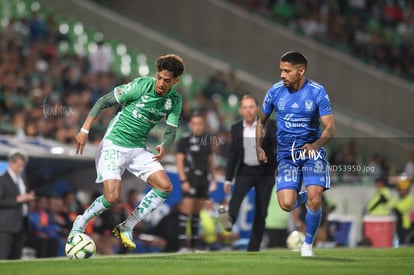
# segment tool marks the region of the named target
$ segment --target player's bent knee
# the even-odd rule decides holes
[[[309,208],[313,210],[317,210],[321,208],[321,201],[308,201],[306,204],[308,208]]]
[[[166,171],[157,171],[149,176],[147,180],[147,183],[152,187],[164,192],[171,193],[173,188],[170,180],[165,172]]]
[[[308,208],[315,210],[320,209],[321,207],[322,201],[321,197],[317,196],[313,196],[315,197],[308,197],[307,204],[306,204]]]
[[[281,202],[279,200],[279,205],[283,211],[290,212],[293,208],[294,203],[293,205],[293,203],[289,203]]]
[[[173,189],[173,187],[170,181],[159,181],[161,182],[157,182],[149,185],[153,186],[152,187],[157,189],[163,192],[171,193]]]
[[[110,204],[112,205],[116,205],[119,201],[120,200],[120,196],[119,194],[109,193],[111,194],[106,194],[105,197],[106,201]]]
[[[171,193],[173,189],[173,187],[171,183],[169,182],[170,183],[160,184],[158,187],[158,189],[164,192]]]

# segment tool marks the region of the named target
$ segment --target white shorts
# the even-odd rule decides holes
[[[157,161],[153,160],[154,154],[143,148],[127,148],[115,145],[109,140],[104,139],[100,144],[95,157],[97,176],[96,182],[99,183],[109,179],[116,179],[121,180],[122,175],[126,169],[134,175],[146,182],[149,176],[153,173],[160,170],[164,170],[163,166]]]

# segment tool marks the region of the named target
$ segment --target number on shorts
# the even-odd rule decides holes
[[[297,180],[297,170],[295,169],[284,169],[283,171],[284,177],[284,181],[287,182],[296,182]]]
[[[109,161],[108,164],[108,170],[116,170],[117,166],[117,161],[119,157],[119,151],[115,149],[109,149],[111,150],[106,150],[102,153],[104,153],[104,160]]]

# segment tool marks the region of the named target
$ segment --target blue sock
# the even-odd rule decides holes
[[[306,203],[308,197],[307,196],[307,192],[305,191],[301,192],[300,191],[297,195],[297,199],[292,209],[291,210],[295,209],[301,205],[302,203]]]
[[[309,244],[313,244],[316,234],[321,222],[322,216],[322,209],[317,210],[313,210],[306,207],[307,208],[306,217],[305,215],[306,230],[305,243]]]

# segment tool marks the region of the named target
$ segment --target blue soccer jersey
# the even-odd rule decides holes
[[[284,87],[282,80],[276,83],[267,91],[263,103],[262,110],[265,115],[270,115],[274,109],[276,114],[277,128],[276,136],[278,143],[278,159],[286,159],[291,158],[292,152],[297,150],[306,143],[311,143],[318,139],[321,135],[320,124],[320,117],[331,114],[332,110],[328,95],[324,87],[318,83],[306,78],[304,84],[299,91],[290,91]]]

